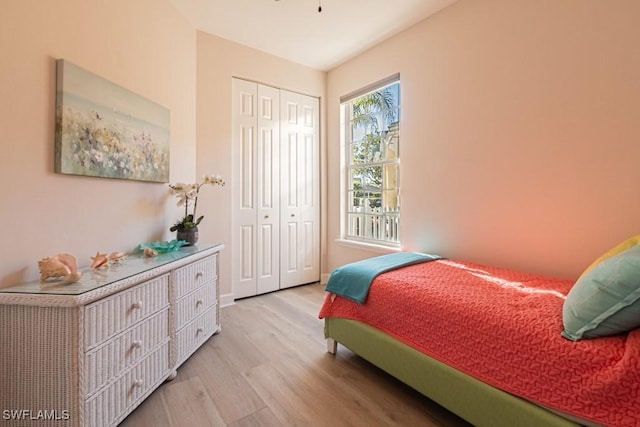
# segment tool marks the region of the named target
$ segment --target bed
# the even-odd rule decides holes
[[[339,269],[333,272],[327,287],[327,295],[319,314],[324,320],[328,351],[335,354],[339,343],[476,426],[640,426],[640,329],[602,331],[597,327],[593,336],[582,330],[572,337],[565,311],[568,297],[577,281],[557,279],[471,263],[433,257],[427,260],[384,269],[371,275],[364,297],[354,294],[349,282],[370,268],[366,263],[343,277],[342,287],[350,290],[344,294],[339,288],[329,286]],[[622,255],[620,251],[600,260],[591,274],[604,274],[600,264],[613,264]],[[640,245],[632,255],[640,260]],[[635,306],[637,319],[640,308]]]

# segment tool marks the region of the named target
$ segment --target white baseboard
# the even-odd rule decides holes
[[[234,296],[231,292],[231,294],[225,294],[220,296],[220,307],[223,308],[229,306],[231,306],[235,304],[234,300]]]
[[[320,281],[321,284],[326,285],[327,282],[330,276],[330,273],[324,273],[326,274],[321,274]]]

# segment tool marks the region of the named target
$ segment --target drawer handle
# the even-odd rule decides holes
[[[198,327],[196,333],[196,335],[200,334],[204,332],[204,328],[202,327]]]
[[[137,301],[132,304],[132,308],[137,309],[141,309],[143,306],[143,302],[141,301]]]
[[[204,300],[202,299],[198,299],[196,302],[196,308],[199,304],[200,305],[204,304]]]
[[[138,379],[133,382],[133,387],[138,388],[142,387],[144,384],[144,383],[143,379]]]
[[[202,272],[198,272],[195,276],[196,281],[197,280],[203,277],[204,274]]]
[[[136,340],[132,342],[132,347],[135,348],[142,348],[142,341],[140,340]]]

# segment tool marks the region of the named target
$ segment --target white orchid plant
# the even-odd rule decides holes
[[[196,213],[198,198],[201,187],[208,185],[215,185],[224,186],[225,182],[219,175],[204,175],[202,182],[190,184],[177,183],[175,184],[169,184],[170,190],[170,194],[178,199],[177,204],[178,207],[185,206],[185,214],[183,218],[170,227],[171,232],[178,230],[186,230],[194,228],[203,220],[204,216],[196,217]],[[193,206],[192,214],[188,212],[190,206]]]

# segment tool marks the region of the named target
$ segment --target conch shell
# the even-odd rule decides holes
[[[105,254],[98,252],[97,252],[95,256],[90,258],[92,259],[91,269],[97,269],[103,267],[108,267],[109,263],[109,260]]]
[[[79,280],[82,274],[77,268],[77,262],[75,257],[70,254],[63,253],[41,259],[38,263],[38,265],[41,277],[41,281],[45,281],[49,278],[63,278],[63,283],[67,284],[75,282]]]

